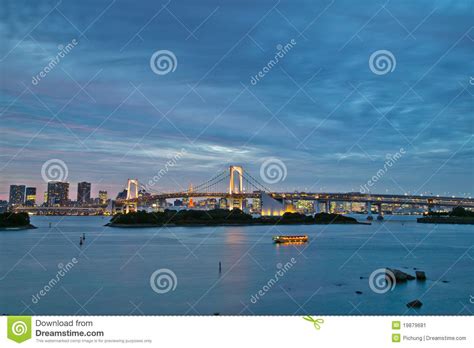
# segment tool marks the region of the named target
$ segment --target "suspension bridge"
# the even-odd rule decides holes
[[[245,171],[242,166],[232,166],[218,173],[206,181],[182,191],[172,192],[159,192],[142,195],[138,192],[143,189],[148,192],[152,190],[153,185],[141,185],[137,179],[129,179],[127,183],[127,193],[126,198],[119,199],[115,202],[124,207],[126,212],[135,210],[140,206],[145,206],[157,201],[169,199],[216,198],[225,198],[230,202],[229,209],[242,208],[244,200],[270,198],[265,200],[271,204],[272,200],[283,205],[277,214],[281,214],[285,202],[291,202],[302,200],[314,201],[317,208],[322,203],[328,213],[331,202],[365,203],[370,214],[372,205],[376,205],[380,215],[382,211],[382,204],[424,206],[429,210],[436,206],[443,207],[455,207],[474,208],[474,199],[462,197],[448,197],[413,195],[379,194],[364,194],[356,192],[344,193],[298,192],[274,192],[249,173]]]

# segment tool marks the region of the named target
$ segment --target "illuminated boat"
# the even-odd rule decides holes
[[[304,243],[308,242],[308,236],[306,235],[289,235],[285,236],[273,236],[273,241],[276,243]]]

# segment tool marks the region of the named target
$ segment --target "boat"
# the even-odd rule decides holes
[[[309,239],[307,235],[288,235],[284,236],[273,236],[273,239],[274,243],[279,243],[277,244],[284,243],[304,243],[308,242],[308,238]]]

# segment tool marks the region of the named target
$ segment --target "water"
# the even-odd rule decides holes
[[[474,292],[474,233],[473,226],[417,224],[415,217],[392,216],[382,223],[374,221],[372,225],[345,225],[218,227],[123,229],[102,227],[109,218],[95,217],[34,217],[31,222],[39,229],[13,232],[0,232],[0,313],[5,314],[206,314],[320,314],[324,315],[397,314],[472,314],[474,307],[469,301]],[[425,271],[429,279],[425,282],[411,281],[383,294],[374,293],[369,286],[368,276],[375,270],[384,267],[394,267],[414,274],[414,267]],[[177,277],[176,289],[163,294],[155,293],[150,285],[150,277],[157,269],[171,269]],[[272,234],[304,234],[310,235],[311,244],[280,246],[271,243]],[[45,292],[44,287],[56,276],[61,265],[66,265],[74,257],[79,262]],[[407,309],[406,303],[418,298],[425,304],[419,310]],[[289,265],[284,275],[274,283],[276,273],[283,264]],[[79,239],[82,233],[86,234],[85,244],[80,248]],[[39,301],[31,300],[35,293]],[[256,299],[259,289],[263,295]],[[223,270],[219,274],[219,261]]]

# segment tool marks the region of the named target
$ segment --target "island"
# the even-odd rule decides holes
[[[416,219],[418,223],[424,223],[447,224],[474,224],[474,211],[467,210],[461,207],[456,207],[450,212],[433,212],[427,213],[429,214],[424,217]]]
[[[240,226],[257,225],[295,225],[302,224],[306,225],[315,224],[368,224],[358,222],[356,219],[337,214],[321,213],[312,216],[296,213],[286,213],[282,216],[274,217],[265,216],[261,217],[254,217],[238,209],[229,210],[219,209],[213,210],[183,210],[179,211],[169,210],[162,212],[151,212],[141,211],[124,214],[115,214],[106,226],[115,227],[150,227],[173,226],[229,226],[236,225]]]
[[[36,227],[30,223],[30,219],[28,214],[23,212],[21,213],[5,212],[0,214],[0,231],[11,230],[35,229]]]

